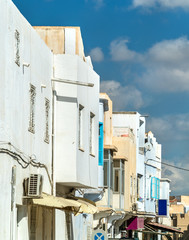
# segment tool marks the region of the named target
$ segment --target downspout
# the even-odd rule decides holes
[[[10,231],[10,239],[13,240],[14,240],[16,236],[15,237],[16,219],[15,209],[16,205],[15,201],[16,195],[16,166],[14,166],[12,167],[11,184],[11,214]]]
[[[144,181],[145,181],[144,185],[145,183],[144,196],[144,212],[146,212],[146,187],[147,183],[146,185],[147,178],[146,173],[146,165],[147,161],[144,162],[145,166],[144,179],[145,177]]]
[[[55,97],[56,93],[55,91],[54,82],[50,83],[52,84],[52,171],[51,175],[52,181],[52,186],[51,193],[54,197],[56,194],[56,183],[54,173],[55,163],[54,165],[55,161],[55,102],[56,104]],[[54,62],[53,64],[53,77],[54,75]],[[53,59],[54,61],[54,56]]]

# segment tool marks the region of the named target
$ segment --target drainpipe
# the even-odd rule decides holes
[[[16,166],[13,166],[12,168],[11,185],[11,214],[10,231],[10,238],[11,240],[15,240],[16,236],[15,237],[16,219],[16,205],[15,201],[16,195]]]
[[[56,181],[55,182],[54,170],[55,166],[54,165],[55,155],[54,157],[55,153],[55,118],[54,120],[55,116],[55,97],[54,84],[52,84],[52,171],[51,175],[52,181],[52,186],[51,193],[54,197],[56,194],[56,188],[55,183]]]

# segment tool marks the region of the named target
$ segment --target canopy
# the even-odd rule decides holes
[[[157,229],[158,229],[169,232],[184,233],[182,231],[177,228],[176,228],[169,226],[153,222],[147,222],[149,223],[144,224],[148,226],[149,225]]]
[[[98,208],[97,208],[95,203],[87,199],[78,197],[74,197],[74,201],[76,201],[81,204],[81,206],[78,213],[94,214],[98,212],[99,212]]]
[[[42,193],[42,197],[40,198],[35,198],[31,199],[31,204],[36,205],[53,208],[64,210],[68,210],[74,212],[75,215],[78,214],[82,213],[91,214],[97,213],[99,211],[95,204],[91,201],[87,199],[84,198],[74,197],[71,199],[65,199],[67,198],[53,196],[45,193]]]
[[[68,199],[66,199],[62,197],[56,197],[51,195],[45,194],[47,193],[42,193],[42,197],[40,198],[34,198],[31,200],[32,204],[47,207],[54,208],[63,210],[69,210],[74,212],[78,212],[81,206],[81,204],[76,201]]]

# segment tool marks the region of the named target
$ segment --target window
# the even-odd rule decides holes
[[[103,123],[99,123],[99,166],[103,166],[103,156],[104,158],[103,149]]]
[[[104,159],[104,186],[109,188],[113,189],[113,159],[111,153],[111,151],[109,150],[105,150],[104,152],[107,157],[107,159]]]
[[[157,178],[157,199],[161,198],[160,197],[160,179]]]
[[[152,177],[151,180],[151,196],[152,200],[153,198],[155,199],[159,199],[160,195],[160,179],[156,178],[157,177]]]
[[[130,200],[132,203],[133,190],[133,185],[132,176],[130,176]]]
[[[30,222],[30,238],[31,240],[35,240],[36,239],[36,235],[37,221],[36,223],[37,219],[37,207],[33,206],[31,206],[30,209],[30,217],[29,222],[30,220],[29,224]]]
[[[119,193],[120,191],[120,169],[116,169],[115,167],[114,172],[114,188],[113,189],[115,193]]]
[[[109,154],[108,150],[104,150],[104,159],[108,160],[109,158]]]
[[[113,189],[113,161],[110,161],[110,168],[111,166],[110,173],[110,188]]]
[[[117,159],[113,161],[113,178],[114,180],[113,185],[113,189],[114,193],[117,193],[124,194],[124,164],[121,159]]]
[[[138,174],[137,175],[137,198],[139,201],[141,197],[140,194],[140,188],[142,175]]]
[[[20,34],[17,29],[16,31],[15,29],[15,62],[19,67],[20,65]]]
[[[124,194],[125,182],[125,171],[126,170],[122,169],[122,189],[121,193]]]
[[[28,215],[29,233],[29,238],[30,240],[45,239],[51,239],[47,237],[50,236],[52,236],[53,232],[53,227],[52,223],[54,220],[54,215],[53,210],[49,208],[43,207],[30,206],[28,209]]]
[[[157,178],[153,177],[151,179],[151,198],[156,198],[156,179]]]
[[[84,107],[81,105],[79,105],[79,126],[78,141],[78,145],[79,149],[83,149],[83,111]]]
[[[45,122],[46,120],[45,127],[45,136],[44,141],[47,143],[49,143],[49,116],[50,102],[46,97],[45,100]]]
[[[94,119],[95,115],[92,113],[90,113],[90,154],[94,154]]]
[[[104,161],[104,186],[107,187],[108,187],[108,174],[109,176],[108,171],[109,173],[108,165],[108,161]]]
[[[137,179],[133,178],[133,196],[135,199],[136,195],[136,180]]]
[[[30,86],[30,115],[29,126],[28,131],[32,132],[30,133],[35,133],[35,108],[36,94],[36,90],[35,85],[34,87],[31,83]]]

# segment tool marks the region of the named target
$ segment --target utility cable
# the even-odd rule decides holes
[[[6,142],[0,141],[0,145],[4,145],[7,144],[13,147],[17,152],[9,150],[9,149],[4,148],[0,148],[0,153],[9,155],[10,156],[15,160],[17,161],[20,166],[24,169],[26,169],[29,165],[33,165],[31,166],[39,168],[44,168],[46,171],[49,181],[52,187],[52,182],[48,169],[46,165],[39,162],[35,162],[36,158],[37,157],[33,158],[29,156],[28,156],[21,151],[10,143],[11,142]],[[22,154],[23,156],[23,157],[21,156]],[[33,154],[32,156],[34,156]]]
[[[189,169],[184,168],[173,165],[163,162],[158,161],[153,159],[147,159],[148,162],[148,160],[152,161],[165,165],[171,167],[181,170],[185,171],[189,171]]]

